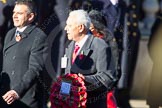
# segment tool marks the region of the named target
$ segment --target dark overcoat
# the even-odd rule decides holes
[[[11,29],[7,34],[5,39],[3,51],[3,69],[1,73],[1,87],[0,91],[1,95],[4,95],[7,91],[11,90],[15,90],[18,94],[20,97],[20,99],[13,103],[9,108],[37,108],[42,108],[43,104],[43,92],[41,86],[40,81],[42,81],[42,72],[44,68],[44,64],[45,56],[46,56],[45,51],[47,48],[46,41],[45,43],[47,36],[40,29],[33,25],[29,25],[24,31],[24,32],[20,33],[22,39],[18,42],[16,42],[15,38],[15,34],[16,28]],[[8,106],[5,106],[5,108],[8,108]]]

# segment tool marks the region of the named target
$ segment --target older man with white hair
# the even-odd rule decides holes
[[[106,96],[105,96],[107,92],[112,86],[116,77],[114,73],[114,71],[109,70],[111,56],[111,52],[110,48],[105,41],[96,37],[89,33],[89,27],[91,23],[91,21],[87,13],[83,10],[75,10],[71,12],[70,12],[69,16],[66,22],[66,26],[65,29],[67,32],[67,36],[69,40],[73,40],[72,41],[66,50],[65,57],[67,57],[67,65],[65,71],[65,73],[75,73],[83,77],[84,78],[87,89],[88,96],[87,98],[88,100],[86,104],[87,108],[107,108],[106,105]],[[82,54],[84,58],[80,59],[78,56]],[[77,45],[77,51],[75,51],[75,57],[74,55],[74,51],[76,48]]]

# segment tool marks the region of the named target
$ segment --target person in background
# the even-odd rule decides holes
[[[115,63],[114,64],[116,65],[112,65],[111,69],[117,72],[115,73],[118,74],[118,79],[120,78],[120,74],[117,70],[118,60],[118,47],[115,39],[112,35],[112,33],[108,30],[107,25],[105,18],[102,14],[102,13],[96,10],[91,10],[89,13],[89,15],[91,19],[92,25],[91,23],[90,29],[93,35],[97,37],[105,40],[108,45],[110,45],[111,50],[112,54],[111,64]],[[114,91],[112,88],[112,90],[108,92],[107,97],[107,108],[117,108],[117,105],[116,100],[114,95]]]
[[[97,1],[102,1],[104,5],[103,4],[103,9],[101,9],[101,11],[105,17],[107,22],[107,25],[109,29],[113,34],[113,35],[115,38],[118,46],[119,58],[117,70],[121,73],[120,81],[119,79],[117,86],[115,90],[115,96],[117,101],[118,107],[123,108],[131,108],[130,104],[129,103],[130,96],[130,92],[132,85],[134,73],[134,71],[137,59],[138,49],[140,37],[140,34],[138,26],[138,15],[139,13],[138,8],[139,0],[131,0],[126,1],[122,0],[99,0]]]
[[[5,38],[3,52],[3,68],[1,73],[1,77],[0,96],[1,94],[0,103],[0,107],[3,108],[43,108],[43,88],[41,85],[42,77],[42,73],[44,69],[44,61],[46,58],[47,54],[45,51],[47,50],[46,37],[47,37],[45,33],[34,25],[31,23],[33,23],[36,16],[36,11],[34,3],[32,0],[18,0],[15,2],[15,6],[13,10],[13,16],[12,16],[14,24],[15,27],[9,31],[8,32]]]
[[[93,35],[89,33],[89,29],[91,22],[91,21],[86,11],[82,10],[75,10],[71,12],[70,12],[69,16],[66,22],[65,31],[66,29],[68,39],[72,41],[66,50],[65,55],[67,58],[67,65],[65,69],[65,74],[70,72],[71,73],[75,73],[83,77],[85,81],[86,87],[92,86],[95,88],[93,89],[87,89],[88,98],[87,96],[88,100],[86,104],[87,108],[107,108],[106,101],[105,93],[112,88],[113,88],[114,83],[117,78],[116,74],[115,76],[115,71],[109,69],[111,58],[111,50],[109,45],[103,40],[93,36]],[[77,52],[75,52],[75,56],[72,57],[73,51],[76,47],[79,47]],[[79,59],[79,55],[83,53],[84,55],[83,59]]]
[[[161,20],[162,16],[162,8],[161,6],[161,11],[157,14],[157,18],[152,28],[150,38],[148,44],[148,48],[149,54],[153,62],[153,66],[150,78],[149,86],[148,89],[148,93],[146,101],[149,106],[149,108],[160,108],[158,107],[162,106],[162,91],[161,93],[162,89],[161,79],[162,75],[162,65],[161,67],[162,61],[162,48],[161,50],[162,42],[162,18]]]

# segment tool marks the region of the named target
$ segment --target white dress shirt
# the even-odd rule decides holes
[[[116,5],[118,2],[118,0],[110,0],[113,5]]]
[[[77,50],[77,54],[78,54],[86,41],[88,37],[88,33],[86,36],[85,34],[85,37],[80,41],[74,44],[77,45],[80,47],[78,51]]]
[[[17,28],[16,31],[22,32],[28,27],[26,26],[22,28]]]

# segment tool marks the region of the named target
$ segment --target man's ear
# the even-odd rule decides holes
[[[79,26],[79,31],[80,33],[84,31],[85,27],[83,24]]]
[[[28,21],[31,22],[33,21],[35,16],[34,13],[30,13],[28,17]]]

